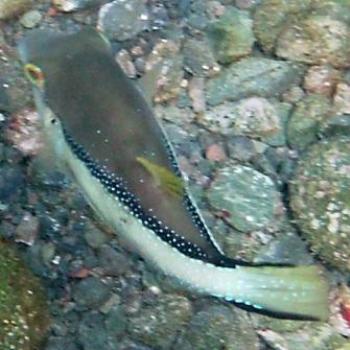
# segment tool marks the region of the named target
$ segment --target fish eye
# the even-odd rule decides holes
[[[29,63],[24,66],[24,70],[27,77],[32,83],[41,88],[43,87],[44,81],[44,75],[41,69],[37,66],[33,64]]]

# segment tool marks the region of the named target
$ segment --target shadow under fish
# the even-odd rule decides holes
[[[56,156],[73,174],[90,204],[105,223],[118,233],[120,239],[165,273],[176,278],[198,292],[222,298],[252,309],[282,317],[323,320],[328,318],[328,285],[315,266],[280,266],[256,265],[228,258],[222,252],[202,218],[183,180],[171,145],[149,106],[136,86],[124,74],[112,55],[108,41],[94,29],[88,28],[73,34],[59,34],[42,30],[33,31],[18,44],[26,75],[32,83],[35,100],[45,137],[54,150]]]

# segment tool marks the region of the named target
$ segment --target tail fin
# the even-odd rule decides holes
[[[326,320],[329,314],[328,305],[328,284],[321,276],[316,266],[284,267],[262,266],[263,267],[245,266],[237,266],[236,268],[239,278],[238,295],[235,295],[234,302],[241,303],[258,309],[262,309],[281,316],[305,319],[322,320]]]

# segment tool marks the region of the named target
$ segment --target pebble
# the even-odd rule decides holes
[[[338,83],[336,87],[335,93],[333,98],[334,108],[334,112],[338,115],[346,114],[350,114],[350,85],[349,85],[345,83]]]
[[[28,212],[25,212],[19,224],[16,229],[15,236],[15,241],[18,242],[25,244],[29,246],[33,245],[38,235],[39,231],[39,221],[37,217]]]
[[[66,12],[70,12],[75,11],[80,9],[84,9],[90,7],[97,6],[106,1],[103,0],[54,0],[52,1],[55,7],[61,11]]]
[[[204,92],[204,79],[200,77],[193,77],[189,82],[188,88],[188,92],[192,102],[192,107],[195,113],[203,113],[206,109],[205,97]]]
[[[304,80],[304,87],[308,93],[317,93],[322,94],[330,97],[333,93],[336,85],[340,79],[340,72],[329,65],[322,65],[318,66],[311,66],[306,73]]]
[[[215,106],[227,100],[235,100],[256,95],[262,97],[269,97],[278,95],[284,92],[294,83],[299,81],[303,73],[301,67],[282,61],[256,57],[249,57],[232,64],[227,68],[221,71],[217,77],[208,80],[206,87],[206,99],[209,105]]]
[[[250,321],[245,312],[238,310],[233,310],[232,308],[222,305],[209,305],[195,314],[186,328],[184,334],[178,339],[174,348],[184,350],[190,350],[194,349],[199,350],[220,350],[224,349],[229,350],[259,350],[259,342],[254,330],[254,326]]]
[[[154,348],[165,350],[169,349],[176,338],[180,329],[185,326],[191,316],[192,310],[191,304],[185,297],[176,295],[161,295],[158,299],[155,305],[144,305],[138,314],[131,317],[128,326],[128,331],[133,338],[141,342]]]
[[[216,61],[213,53],[209,46],[208,42],[206,40],[202,40],[194,39],[190,38],[185,41],[183,48],[184,62],[184,69],[194,76],[198,76],[203,77],[216,75],[221,69]]]
[[[99,267],[100,267],[105,275],[118,277],[119,276],[126,272],[129,266],[129,262],[127,257],[110,246],[106,244],[106,245],[101,246],[98,250]]]
[[[22,154],[27,156],[31,156],[35,155],[39,153],[43,146],[43,141],[39,126],[39,116],[37,111],[30,109],[26,108],[26,109],[21,110],[16,113],[12,114],[9,126],[6,131],[6,137]]]
[[[289,145],[295,149],[302,150],[317,139],[317,135],[323,122],[325,122],[328,117],[331,110],[330,100],[326,96],[317,94],[311,94],[304,97],[298,104],[294,110],[288,122],[287,135]]]
[[[42,15],[39,11],[35,10],[34,10],[27,12],[21,17],[20,22],[25,28],[30,29],[35,27],[40,23],[42,19]]]
[[[288,24],[281,33],[277,41],[276,50],[277,56],[287,59],[314,65],[318,65],[327,63],[335,67],[341,68],[350,67],[349,57],[350,53],[350,26],[348,19],[340,18],[338,12],[330,10],[325,2],[325,8],[320,7],[298,21]],[[343,6],[342,12],[348,13],[350,9],[349,4],[345,2],[341,3],[334,2],[334,8]]]
[[[217,162],[222,162],[226,160],[227,158],[226,154],[222,146],[218,144],[212,144],[205,150],[205,154],[206,158],[210,161]]]
[[[80,281],[75,284],[72,289],[73,298],[79,307],[84,308],[93,308],[100,307],[104,303],[105,303],[110,295],[110,287],[99,279],[95,277],[88,277]]]
[[[116,60],[123,70],[126,75],[130,78],[135,78],[137,73],[136,70],[136,69],[133,63],[130,55],[128,51],[124,49],[123,49],[119,51],[116,56]]]
[[[103,244],[107,242],[108,238],[104,232],[92,225],[88,225],[85,230],[84,235],[84,237],[87,243],[90,247],[94,249],[102,247]]]
[[[240,58],[250,54],[255,40],[252,27],[253,22],[246,11],[241,11],[233,7],[228,7],[219,19],[210,23],[207,29],[208,40],[211,45],[214,55],[219,63],[228,64],[238,60]]]
[[[207,193],[207,197],[211,205],[219,211],[223,211],[227,213],[226,220],[233,226],[240,231],[245,232],[262,229],[267,227],[277,218],[279,209],[281,205],[280,193],[277,191],[273,182],[269,177],[257,171],[250,167],[239,165],[230,164],[220,169],[219,169]]]
[[[97,27],[111,40],[124,41],[133,38],[147,27],[149,16],[143,0],[131,0],[127,1],[123,0],[116,0],[101,7],[98,17],[98,22]]]
[[[293,25],[297,16],[305,13],[311,5],[311,0],[296,0],[292,1],[278,0],[264,0],[259,2],[254,14],[254,32],[258,40],[264,51],[269,52],[274,51],[277,39],[279,38],[280,34],[284,30],[286,25]]]
[[[348,138],[339,138],[319,142],[310,147],[299,162],[290,185],[290,203],[296,222],[305,238],[314,252],[328,263],[342,271],[350,272],[350,207],[348,199],[350,184],[350,143]]]

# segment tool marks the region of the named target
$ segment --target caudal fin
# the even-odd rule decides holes
[[[239,295],[234,298],[234,302],[250,305],[258,309],[263,309],[281,316],[293,317],[307,319],[322,320],[326,320],[329,314],[328,305],[328,284],[321,276],[316,266],[284,267],[263,266],[259,267],[247,266],[240,266],[235,269],[239,277]]]

